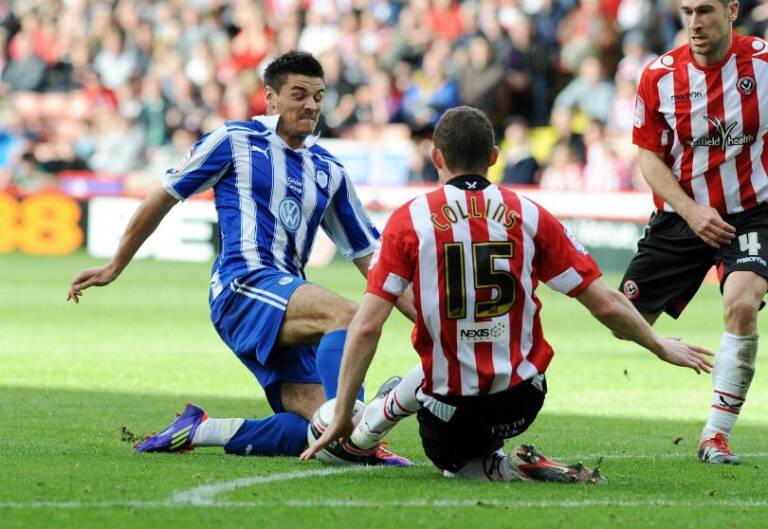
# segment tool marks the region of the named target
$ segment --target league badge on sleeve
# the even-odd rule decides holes
[[[320,170],[316,172],[316,179],[317,185],[321,187],[322,188],[326,188],[328,184],[328,179],[329,179],[328,175],[325,171],[321,170]]]
[[[180,160],[173,170],[173,174],[179,174],[187,163],[190,161],[195,151],[195,146],[192,146],[189,150],[187,154]]]
[[[641,128],[645,123],[645,104],[643,99],[638,95],[636,99],[635,109],[634,116],[634,128]]]
[[[570,230],[566,227],[564,227],[564,231],[571,243],[574,247],[580,254],[585,255],[588,253],[586,249],[576,238]]]

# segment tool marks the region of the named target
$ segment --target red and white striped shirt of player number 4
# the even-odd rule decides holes
[[[491,185],[478,190],[461,189],[449,183],[400,207],[394,212],[382,234],[382,243],[369,274],[367,291],[393,302],[411,281],[419,314],[412,342],[421,358],[425,374],[425,393],[440,395],[472,395],[494,393],[507,389],[544,371],[552,358],[552,349],[543,337],[539,314],[541,304],[534,292],[539,279],[555,290],[576,296],[601,274],[598,266],[585,250],[548,211],[512,191]]]
[[[697,202],[713,207],[723,214],[748,210],[768,200],[768,155],[765,151],[766,131],[768,127],[768,43],[759,38],[742,36],[734,32],[731,49],[719,63],[705,67],[696,63],[687,44],[673,50],[650,63],[643,71],[636,101],[633,136],[633,142],[640,147],[655,152],[664,152],[669,166],[685,192]],[[656,208],[673,211],[660,197],[654,196]]]

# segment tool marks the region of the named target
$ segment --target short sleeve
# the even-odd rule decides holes
[[[378,243],[379,232],[373,225],[355,191],[350,179],[345,170],[331,163],[331,171],[340,177],[339,185],[326,210],[322,222],[322,227],[346,259],[354,259],[368,255],[375,251]]]
[[[413,228],[407,203],[392,214],[381,236],[381,244],[373,256],[368,274],[367,286],[366,291],[394,303],[412,282],[418,260],[418,238]]]
[[[663,116],[659,111],[659,98],[655,77],[647,67],[642,74],[635,103],[632,143],[640,147],[653,152],[664,152],[668,147],[663,141],[669,128]]]
[[[192,195],[203,191],[214,186],[231,167],[232,163],[232,150],[226,126],[222,126],[203,136],[190,150],[186,157],[182,159],[176,167],[166,171],[163,181],[163,187],[169,194],[182,201]]]
[[[576,239],[567,228],[560,223],[554,216],[543,208],[539,207],[539,227],[535,240],[539,277],[550,288],[573,297],[580,293],[602,274],[597,264],[584,247]]]

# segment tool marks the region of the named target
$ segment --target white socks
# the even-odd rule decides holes
[[[195,447],[208,446],[224,446],[229,442],[245,421],[246,420],[241,418],[219,419],[208,418],[199,425],[193,437],[191,446]]]
[[[486,481],[519,481],[528,480],[528,478],[518,470],[517,466],[511,462],[509,457],[504,452],[502,448],[488,455],[472,459],[467,464],[457,471],[453,473],[444,470],[444,477],[462,477],[475,480]]]
[[[727,437],[734,425],[748,392],[754,373],[758,340],[758,336],[737,336],[725,332],[723,336],[714,364],[712,373],[713,383],[713,395],[709,419],[702,433],[702,440],[713,437],[716,433],[721,433]]]
[[[387,433],[401,420],[415,413],[419,407],[419,403],[416,398],[416,392],[420,388],[424,378],[421,364],[418,364],[402,379],[400,383],[383,398],[375,400],[368,405],[362,419],[353,431],[350,437],[351,442],[356,446],[364,450],[375,447]]]

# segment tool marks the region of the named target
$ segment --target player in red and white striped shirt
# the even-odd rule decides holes
[[[514,192],[491,184],[484,176],[498,155],[490,122],[481,111],[461,106],[446,113],[435,130],[433,160],[444,186],[405,204],[394,212],[382,235],[382,244],[369,269],[367,293],[351,326],[345,346],[335,418],[320,440],[301,457],[308,458],[328,442],[353,431],[350,420],[356,392],[370,365],[382,327],[398,297],[412,284],[418,316],[412,342],[422,361],[393,391],[372,402],[350,441],[362,448],[373,447],[398,420],[417,411],[424,450],[435,465],[448,473],[489,480],[533,479],[574,482],[601,481],[581,466],[569,466],[547,460],[531,447],[523,446],[508,457],[501,451],[503,440],[521,434],[532,423],[542,405],[546,391],[545,372],[554,352],[544,338],[539,317],[541,304],[534,292],[539,282],[581,301],[604,325],[646,347],[670,363],[707,371],[706,351],[672,339],[660,338],[625,298],[602,282],[598,265],[548,211]]]
[[[710,267],[717,265],[724,299],[725,329],[713,370],[714,392],[709,420],[702,433],[698,458],[703,462],[739,464],[739,459],[731,453],[728,438],[748,391],[753,376],[757,344],[757,314],[768,288],[768,154],[765,144],[768,132],[768,43],[759,38],[741,36],[731,30],[740,5],[734,0],[680,0],[682,19],[688,34],[688,43],[667,53],[646,67],[641,78],[636,104],[633,140],[638,147],[641,171],[652,188],[657,209],[621,284],[623,291],[652,325],[663,311],[676,319],[696,292]]]

